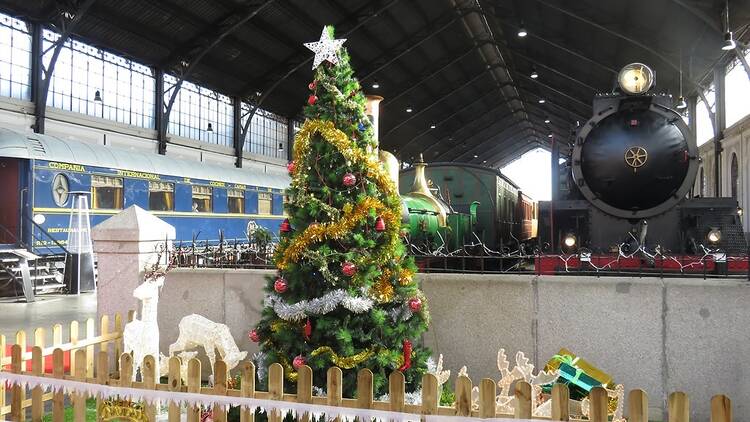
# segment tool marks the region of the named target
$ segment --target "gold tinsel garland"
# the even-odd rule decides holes
[[[399,216],[374,197],[366,197],[354,207],[345,207],[343,216],[335,222],[313,224],[309,226],[291,242],[278,258],[276,265],[280,270],[286,269],[290,263],[298,261],[302,254],[311,244],[328,239],[340,239],[348,233],[361,221],[367,217],[371,209],[374,209],[392,231],[398,229],[397,223]]]
[[[381,166],[380,162],[375,159],[373,155],[357,147],[356,143],[349,138],[345,133],[335,127],[334,123],[330,121],[312,120],[307,120],[297,134],[294,141],[294,161],[301,165],[303,157],[309,153],[310,141],[315,133],[320,133],[325,140],[337,148],[347,161],[365,166],[367,176],[375,181],[379,189],[387,195],[396,195],[395,186]],[[293,173],[293,177],[298,175],[300,170],[298,167]]]
[[[374,350],[371,348],[366,349],[356,354],[349,356],[340,356],[335,353],[331,347],[323,346],[312,351],[310,355],[314,357],[326,353],[330,353],[330,360],[338,367],[345,369],[350,369],[370,358],[375,354]]]

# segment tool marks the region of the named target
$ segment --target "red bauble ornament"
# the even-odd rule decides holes
[[[414,312],[418,312],[420,311],[422,306],[422,302],[420,298],[416,297],[414,298],[413,298],[408,301],[408,305],[411,311]]]
[[[287,290],[288,286],[286,280],[285,281],[282,277],[278,277],[280,278],[277,278],[274,284],[274,289],[277,293],[282,294]]]
[[[308,86],[309,89],[312,90],[316,89],[317,85],[317,81],[312,81]]]
[[[280,227],[280,231],[284,233],[287,233],[291,231],[291,227],[290,223],[288,219],[286,219],[281,223]]]
[[[306,364],[306,359],[301,355],[297,355],[293,360],[293,366],[295,370],[297,370],[302,366]]]
[[[350,187],[356,184],[357,179],[355,175],[351,173],[346,173],[343,177],[342,182],[345,186]]]
[[[313,105],[317,102],[318,98],[316,95],[310,95],[308,98],[308,103],[309,105]]]
[[[256,329],[254,329],[249,332],[248,336],[251,341],[256,343],[260,341],[260,335]]]
[[[411,341],[407,339],[403,341],[403,355],[404,363],[398,370],[402,372],[410,368],[411,364],[412,345]]]
[[[379,232],[385,231],[386,227],[385,221],[380,217],[379,216],[376,220],[375,225],[375,230]]]
[[[295,171],[296,165],[294,161],[292,161],[288,163],[287,166],[288,173],[292,174]]]
[[[310,337],[312,332],[312,328],[311,323],[309,319],[308,318],[304,327],[304,331],[303,332],[305,340],[309,340]]]
[[[343,274],[349,277],[353,276],[356,272],[357,268],[355,264],[351,262],[344,262],[342,265],[342,270]]]

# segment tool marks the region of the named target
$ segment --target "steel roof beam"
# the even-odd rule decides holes
[[[512,72],[516,74],[516,76],[528,81],[556,94],[557,94],[581,106],[588,111],[593,110],[591,104],[580,100],[553,87],[545,83],[525,75],[517,71],[513,70]]]
[[[520,132],[514,137],[508,137],[503,140],[487,150],[483,155],[483,160],[491,161],[498,155],[507,153],[508,149],[510,149],[517,145],[518,140],[519,136],[524,134],[524,132]],[[526,134],[526,138],[521,138],[526,140],[530,138],[529,143],[533,142],[539,144],[539,139],[533,139],[533,135]]]
[[[476,132],[470,136],[461,140],[459,143],[449,150],[439,155],[441,156],[450,155],[454,155],[453,160],[460,159],[465,156],[475,154],[478,148],[496,137],[505,134],[510,128],[516,128],[520,125],[524,125],[523,127],[530,130],[534,130],[531,122],[525,119],[508,122],[504,118],[484,127],[481,131]],[[454,152],[458,146],[466,151],[457,154],[456,156]],[[478,143],[468,142],[475,139],[479,139]]]
[[[709,16],[695,7],[691,5],[686,1],[682,0],[672,0],[673,2],[681,7],[705,23],[709,28],[713,29],[716,33],[720,34],[724,33],[719,23],[716,19]]]
[[[460,154],[465,154],[474,149],[475,145],[469,145],[471,140],[478,138],[482,138],[484,134],[487,136],[493,136],[491,133],[497,130],[506,130],[502,128],[514,127],[515,125],[528,121],[525,119],[518,119],[514,121],[508,121],[508,119],[514,117],[519,110],[514,110],[509,113],[503,115],[484,124],[480,127],[473,130],[471,133],[464,137],[459,139],[454,138],[448,149],[441,152],[439,156],[451,155],[456,149],[461,149],[468,150]],[[466,148],[472,148],[469,150]],[[485,133],[490,132],[490,134]]]
[[[671,60],[666,57],[666,55],[638,41],[631,37],[614,30],[608,28],[578,14],[558,6],[552,4],[545,0],[535,0],[535,1],[561,13],[574,18],[611,35],[621,39],[650,53],[657,58],[660,59],[674,69],[675,71],[680,72],[680,67]],[[696,85],[696,83],[688,76],[686,78],[691,84]]]
[[[446,63],[443,61],[435,68],[427,74],[420,75],[416,81],[411,81],[406,85],[399,87],[393,91],[398,92],[398,94],[380,103],[381,109],[397,100],[423,84],[424,83],[461,60],[474,51],[474,47],[471,47]],[[445,56],[453,56],[455,53],[450,53]]]
[[[438,127],[452,119],[460,113],[472,107],[483,100],[492,95],[497,94],[497,90],[492,89],[473,100],[468,104],[462,105],[456,110],[449,115],[440,119],[436,121]],[[425,134],[430,133],[431,129],[426,129],[408,141],[403,145],[397,147],[398,149],[403,151],[418,139],[425,135]],[[380,139],[384,141],[384,137],[382,135]]]
[[[523,53],[518,49],[507,44],[502,45],[509,50],[514,57],[519,57],[533,64],[549,71],[563,78],[573,82],[578,85],[597,93],[605,91],[594,87],[578,79],[556,69],[546,64]]]
[[[490,151],[492,151],[503,145],[507,145],[507,143],[512,142],[520,135],[535,136],[535,131],[533,127],[525,126],[519,128],[515,128],[516,125],[509,127],[503,131],[496,134],[486,139],[486,140],[481,143],[485,145],[490,144],[490,148],[482,152],[481,155],[473,152],[470,154],[465,153],[451,159],[449,161],[462,161],[467,159],[466,156],[472,157],[476,155],[483,160],[487,159],[489,161],[490,156]],[[510,128],[512,131],[508,132]]]
[[[416,112],[412,113],[412,116],[402,121],[390,129],[383,136],[387,136],[396,130],[434,107],[453,95],[471,85],[478,80],[488,75],[484,70],[461,85],[452,89],[444,94]]]
[[[535,33],[536,32],[532,30],[528,32],[528,36],[539,40],[568,54],[595,65],[600,68],[612,74],[617,74],[618,70],[613,68],[598,61],[561,45],[556,42]],[[519,29],[519,26],[511,23],[506,19],[494,14],[495,18],[500,22],[516,31]]]
[[[532,96],[537,98],[537,105],[538,103],[538,99],[544,99],[546,104],[552,105],[552,106],[562,110],[567,113],[573,115],[581,120],[588,120],[588,118],[583,115],[571,110],[570,108],[560,104],[550,99],[528,89],[524,87],[519,87],[520,90]]]
[[[407,54],[450,27],[459,17],[451,11],[442,15],[426,27],[422,28],[406,37],[403,42],[400,42],[398,46],[391,47],[389,55],[382,56],[372,61],[375,67],[371,69],[367,69],[362,72],[364,76],[359,78],[360,82],[366,80]]]
[[[444,142],[454,140],[459,133],[469,129],[474,124],[486,119],[499,110],[504,109],[508,110],[508,103],[502,102],[493,107],[480,113],[477,113],[478,116],[464,123],[456,129],[452,131],[449,135],[445,135],[441,137],[436,141],[426,146],[424,150],[426,152],[433,148],[441,146]],[[518,111],[515,110],[501,116],[493,118],[493,122],[497,121],[497,119],[503,119],[514,114]],[[479,129],[474,132],[478,131],[483,129]]]
[[[233,32],[250,20],[263,10],[272,4],[277,0],[266,0],[258,6],[249,6],[240,11],[231,12],[226,16],[217,22],[210,24],[210,26],[204,33],[200,34],[181,46],[175,49],[173,53],[166,59],[162,65],[164,69],[180,64],[180,68],[188,75],[193,71],[195,63],[200,62],[201,59]],[[271,57],[264,53],[259,53],[265,56],[267,60]],[[183,75],[179,79],[184,79]],[[183,64],[187,61],[187,65]]]

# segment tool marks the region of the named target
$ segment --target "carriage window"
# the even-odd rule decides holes
[[[105,176],[93,175],[91,180],[92,206],[93,209],[123,209],[123,179]]]
[[[192,211],[197,212],[211,212],[212,208],[211,204],[212,196],[212,188],[205,186],[192,186]]]
[[[155,211],[170,211],[174,210],[174,184],[165,182],[155,181],[149,181],[149,209]]]
[[[228,207],[228,212],[241,214],[245,212],[244,201],[244,190],[240,189],[227,189]]]
[[[258,192],[258,214],[272,214],[272,194],[269,192]]]

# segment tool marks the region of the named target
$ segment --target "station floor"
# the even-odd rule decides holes
[[[26,330],[28,344],[33,344],[33,332],[38,327],[43,327],[47,329],[45,342],[50,345],[52,341],[52,326],[58,323],[63,324],[63,339],[67,336],[69,323],[76,320],[82,323],[89,318],[96,318],[97,308],[97,302],[96,293],[86,293],[78,295],[48,295],[38,296],[36,301],[32,303],[26,303],[17,299],[0,299],[0,335],[4,335],[9,344],[14,343],[17,330]]]

